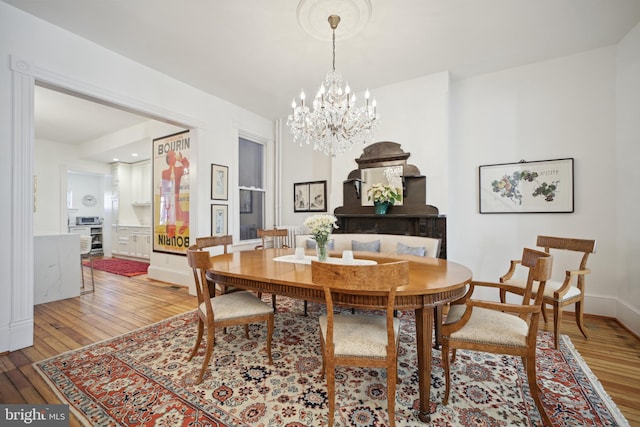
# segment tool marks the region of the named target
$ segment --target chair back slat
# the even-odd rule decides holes
[[[289,248],[289,245],[285,242],[288,240],[289,232],[287,229],[257,229],[257,235],[262,241],[261,245],[256,246],[255,249],[262,249],[266,248],[266,244],[267,240],[273,241],[273,248]]]
[[[214,247],[219,246],[223,246],[223,251],[225,254],[228,253],[228,246],[233,245],[233,237],[230,235],[221,235],[219,236],[212,236],[200,237],[196,238],[196,245],[197,249],[202,249]]]

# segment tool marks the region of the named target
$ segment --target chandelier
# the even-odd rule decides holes
[[[324,81],[321,85],[310,107],[305,100],[305,93],[301,90],[299,106],[294,99],[292,103],[292,111],[287,120],[288,125],[294,137],[294,142],[312,144],[314,149],[334,157],[350,148],[355,143],[365,143],[371,140],[378,121],[375,99],[369,101],[370,95],[368,89],[365,93],[365,105],[361,107],[356,107],[356,95],[352,92],[347,82],[343,90],[341,74],[335,70],[335,31],[340,21],[340,16],[332,15],[327,19],[333,32],[333,65],[332,70],[328,72]]]

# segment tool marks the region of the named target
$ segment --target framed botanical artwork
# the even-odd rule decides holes
[[[228,200],[228,167],[223,165],[211,164],[211,200]]]
[[[240,189],[239,193],[240,199],[240,214],[247,214],[253,212],[252,205],[252,192],[248,190]]]
[[[512,163],[479,166],[479,213],[570,213],[574,211],[573,158],[560,159]]]
[[[152,247],[153,251],[173,254],[185,255],[189,245],[190,230],[189,225],[190,214],[189,210],[190,188],[190,180],[189,173],[191,149],[191,144],[189,131],[185,131],[152,140],[153,212],[153,243]]]
[[[309,211],[323,212],[327,212],[326,195],[326,181],[319,181],[315,182],[309,182]]]
[[[316,181],[310,182],[294,183],[294,212],[327,212],[326,193],[326,181]]]
[[[219,204],[211,204],[211,236],[220,235],[224,235],[228,234],[228,206]]]

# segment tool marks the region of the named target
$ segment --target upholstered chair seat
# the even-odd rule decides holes
[[[546,281],[546,285],[543,293],[543,297],[559,301],[571,299],[582,294],[579,288],[575,286],[569,286],[564,294],[560,295],[557,299],[553,296],[564,284],[563,282],[555,281]],[[511,280],[507,280],[503,283],[525,290],[526,286],[526,280],[520,279],[512,279]],[[536,281],[533,285],[532,293],[533,297],[537,294],[538,284]]]
[[[385,359],[387,352],[387,331],[386,318],[381,316],[364,315],[336,314],[334,317],[334,324],[333,337],[336,356],[359,356]],[[327,315],[321,315],[319,319],[320,327],[323,338],[326,343],[327,325]],[[397,347],[398,342],[400,323],[399,319],[393,318],[393,325],[394,333]]]
[[[257,299],[255,295],[247,291],[241,291],[228,294],[223,298],[215,297],[210,298],[211,305],[214,313],[216,321],[221,321],[231,319],[238,319],[242,317],[247,317],[270,313],[272,311],[270,307],[262,302],[261,300]],[[207,314],[206,302],[202,302],[199,306],[199,310],[205,318]]]
[[[503,312],[477,307],[473,307],[469,321],[460,329],[450,334],[449,339],[453,341],[459,340],[469,342],[475,342],[481,344],[486,344],[501,345],[513,347],[527,347],[527,337],[529,330],[529,326],[526,321],[515,315]],[[452,305],[445,320],[445,324],[449,324],[457,322],[462,316],[468,307],[462,303],[457,305]]]

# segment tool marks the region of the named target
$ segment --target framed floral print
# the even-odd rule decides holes
[[[536,161],[521,161],[517,163],[509,163],[479,166],[479,213],[570,213],[574,211],[573,158],[560,159]]]

